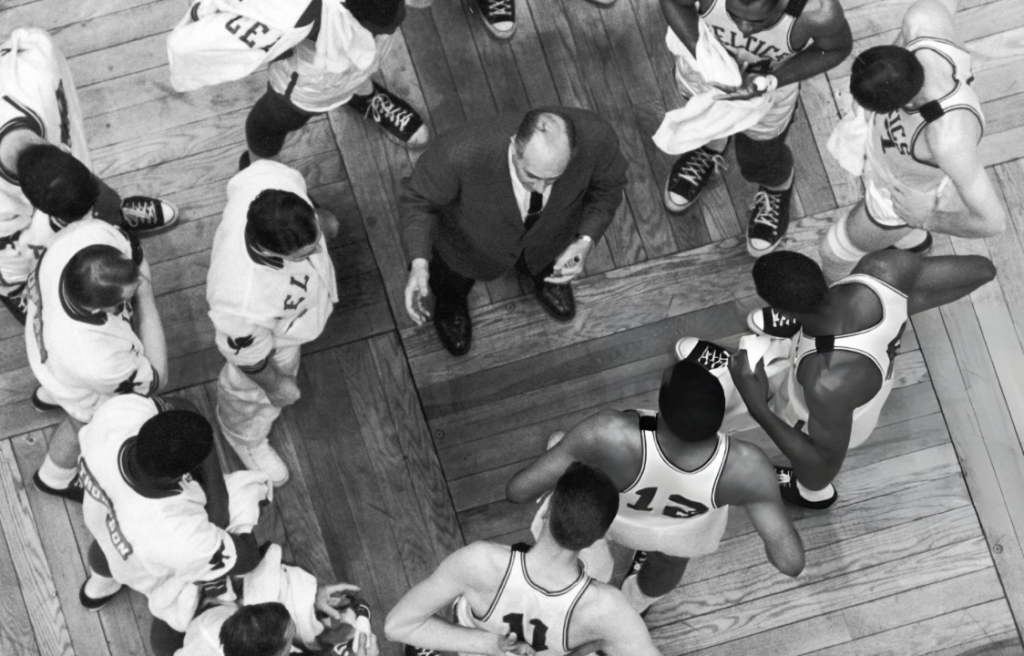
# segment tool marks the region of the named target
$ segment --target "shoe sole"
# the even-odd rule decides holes
[[[679,361],[683,361],[691,353],[698,343],[700,339],[693,337],[686,337],[677,341],[675,347],[675,353]]]
[[[425,149],[430,143],[433,135],[429,127],[426,123],[422,124],[427,128],[427,139],[421,144],[412,144],[408,141],[404,141],[373,121],[369,119],[385,137],[392,142],[408,150],[412,150],[417,151]]]
[[[663,195],[663,203],[667,210],[673,213],[680,213],[684,212],[695,204],[700,197],[699,193],[694,200],[684,205],[679,205],[670,199],[669,192],[666,185]]]
[[[34,392],[30,400],[31,405],[37,412],[44,413],[57,411],[63,408],[59,405],[46,403],[39,399],[37,392]]]
[[[754,322],[754,318],[755,314],[761,312],[760,310],[754,310],[747,314],[746,322],[749,329],[754,333],[761,336],[768,336],[765,332],[756,326]]]
[[[773,245],[767,249],[761,250],[757,250],[753,248],[748,238],[746,245],[748,254],[755,258],[758,258],[768,254],[779,248],[785,240],[785,237],[782,237]]]

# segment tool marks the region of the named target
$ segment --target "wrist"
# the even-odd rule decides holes
[[[410,271],[427,271],[429,267],[429,263],[427,259],[423,258],[415,258],[410,264]]]

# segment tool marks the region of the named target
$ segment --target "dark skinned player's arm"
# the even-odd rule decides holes
[[[779,571],[793,577],[801,573],[805,565],[805,551],[800,537],[782,501],[775,472],[771,462],[759,447],[733,438],[714,502],[720,506],[724,505],[743,506],[764,544],[767,558]]]
[[[913,315],[952,302],[969,294],[995,278],[996,268],[988,258],[975,255],[940,255],[928,257],[900,250],[887,250],[865,256],[852,272],[870,275],[891,285],[908,296],[908,314]]]
[[[244,533],[240,534],[229,534],[235,548],[236,554],[236,560],[233,567],[227,574],[233,576],[242,575],[254,569],[260,562],[262,558],[259,550],[259,546],[255,537],[252,533]]]
[[[506,489],[506,496],[509,501],[522,504],[535,501],[542,495],[553,488],[560,477],[575,460],[594,465],[592,454],[594,439],[610,419],[614,419],[619,413],[604,410],[584,420],[571,429],[554,448],[548,450],[530,465],[516,474],[508,483]]]
[[[224,476],[217,455],[216,448],[213,448],[206,458],[196,470],[193,475],[203,488],[207,498],[206,508],[209,521],[219,528],[226,529],[230,522],[229,499]],[[200,414],[196,406],[186,399],[178,398],[161,398],[166,410],[179,410],[188,411]]]
[[[667,23],[670,28],[694,56],[699,37],[699,16],[697,4],[697,0],[660,0],[660,4]]]
[[[819,0],[818,7],[808,7],[798,20],[807,22],[811,35],[811,42],[805,49],[777,67],[772,73],[778,80],[779,87],[801,81],[832,69],[848,57],[852,50],[853,41],[851,30],[838,0]]]

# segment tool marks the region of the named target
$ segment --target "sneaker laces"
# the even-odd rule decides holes
[[[485,15],[493,22],[499,22],[494,19],[502,17],[507,17],[510,21],[514,17],[512,4],[515,0],[484,0],[485,10]]]
[[[793,485],[794,481],[790,471],[787,471],[776,468],[777,479],[779,484],[788,486]]]
[[[157,203],[160,201],[148,200],[140,200],[136,201],[126,201],[121,208],[123,215],[131,215],[131,222],[135,228],[150,226],[160,221],[157,210]]]
[[[772,320],[772,324],[777,327],[781,327],[798,323],[795,319],[781,314],[773,309],[770,310]]]
[[[721,154],[715,153],[704,148],[695,151],[691,157],[676,171],[675,182],[677,182],[681,179],[694,186],[698,185],[707,172],[713,165],[723,169],[725,168],[725,161]]]
[[[707,346],[702,354],[697,358],[697,362],[709,370],[709,371],[723,366],[727,366],[729,361],[729,354],[723,349],[718,349]]]
[[[400,131],[404,131],[413,118],[413,113],[399,106],[385,93],[377,92],[371,99],[366,112],[366,116],[378,123],[382,123],[386,120],[396,127]]]
[[[770,193],[764,190],[760,190],[755,194],[753,206],[750,208],[756,212],[751,219],[751,224],[759,224],[766,225],[774,229],[778,229],[779,220],[781,215],[780,207],[781,199],[781,194],[777,193]]]

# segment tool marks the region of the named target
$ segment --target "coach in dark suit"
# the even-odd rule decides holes
[[[547,312],[562,322],[573,319],[575,308],[570,281],[582,272],[587,255],[606,230],[622,200],[627,165],[610,124],[592,112],[566,108],[535,109],[525,114],[505,114],[470,122],[436,138],[419,159],[410,178],[404,181],[399,203],[402,238],[411,266],[405,297],[409,317],[421,325],[429,315],[422,302],[431,291],[435,295],[434,322],[441,341],[453,355],[462,355],[469,349],[472,334],[466,297],[475,281],[495,279],[516,265],[533,277],[538,300]]]

